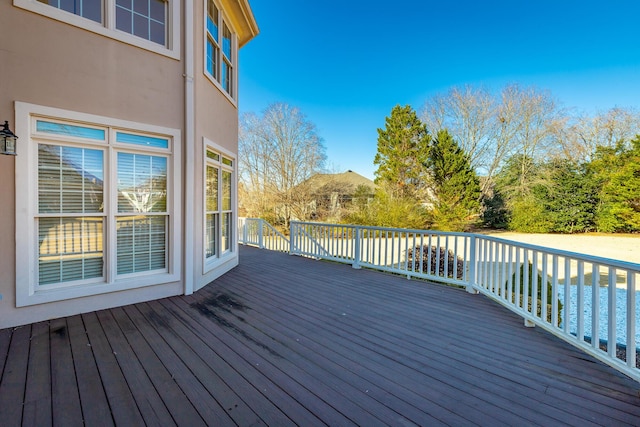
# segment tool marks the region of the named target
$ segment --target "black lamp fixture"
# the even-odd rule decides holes
[[[16,156],[16,141],[18,138],[9,128],[8,121],[4,121],[3,129],[0,129],[0,154]]]

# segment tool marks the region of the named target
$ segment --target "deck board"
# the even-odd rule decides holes
[[[5,347],[8,352],[4,359],[3,374],[0,380],[0,420],[7,425],[20,425],[22,419],[23,409],[23,398],[25,391],[29,356],[31,325],[22,327],[13,329],[11,335],[10,339]]]
[[[32,325],[31,338],[29,357],[27,372],[27,379],[24,402],[24,417],[22,421],[23,425],[28,426],[45,426],[52,425],[51,389],[50,354],[49,326],[48,322],[41,322]]]
[[[502,388],[510,393],[520,393],[522,401],[526,403],[528,391],[519,386],[523,384],[538,391],[542,391],[551,385],[562,384],[562,381],[554,381],[553,376],[548,380],[553,382],[546,386],[540,385],[535,376],[526,366],[520,367],[507,363],[502,364],[502,373],[498,372],[499,376],[482,378],[478,373],[485,367],[481,364],[493,362],[488,355],[482,355],[477,350],[472,358],[468,358],[468,352],[457,357],[449,347],[445,357],[438,363],[445,366],[449,365],[447,369],[463,372],[466,378],[472,378],[478,376],[483,383],[495,383],[495,387]],[[416,359],[407,359],[402,355],[407,354],[413,355],[423,354],[430,358],[440,356],[427,345],[420,346],[415,343],[421,338],[419,332],[411,336],[405,336],[400,340],[397,335],[412,329],[403,324],[395,327],[390,321],[385,321],[385,331],[379,331],[371,340],[383,340],[394,349],[401,349],[405,347],[399,354],[405,359],[405,363],[416,363]],[[589,412],[593,412],[592,416],[597,418],[597,411],[593,411],[595,402],[589,402],[580,409],[576,407],[577,415],[589,415]],[[559,414],[557,409],[565,410],[561,399],[549,399],[548,403],[556,408],[546,408]],[[363,326],[367,325],[371,326],[374,319],[368,318]],[[284,323],[291,322],[295,324],[295,318],[284,319]],[[280,309],[275,307],[270,311],[277,314]],[[614,400],[609,404],[617,405],[620,401]],[[418,368],[420,363],[428,363],[423,360],[417,360]],[[584,399],[584,397],[574,402],[580,404]],[[346,341],[348,345],[353,340],[349,337]],[[517,385],[510,385],[513,381],[518,381]],[[626,419],[624,414],[620,414],[622,420]],[[312,311],[313,307],[307,307],[308,311]],[[290,300],[287,305],[294,305]],[[335,327],[332,332],[338,332]],[[606,406],[605,411],[610,415]],[[334,341],[332,347],[336,347]],[[359,350],[356,345],[355,351]],[[495,348],[488,350],[496,351]],[[513,399],[515,396],[508,395]],[[280,298],[272,298],[276,300]],[[624,406],[621,402],[620,406]]]
[[[485,297],[449,287],[348,266],[241,247],[241,265],[194,294],[96,312],[0,331],[0,415],[3,425],[236,425],[240,426],[393,425],[543,425],[547,426],[640,425],[640,385],[541,329],[524,327],[522,319]]]

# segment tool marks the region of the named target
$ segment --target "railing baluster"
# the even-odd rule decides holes
[[[591,333],[592,347],[598,350],[600,338],[599,336],[600,312],[600,299],[599,282],[600,280],[599,265],[593,263],[591,264],[592,280],[592,316]]]
[[[537,291],[541,294],[541,318],[543,321],[547,321],[547,313],[549,309],[547,301],[548,301],[548,272],[547,270],[548,266],[548,262],[547,255],[541,252],[542,265],[542,269],[541,278],[542,276],[541,285],[541,290]],[[551,317],[550,322],[552,323],[555,321]]]
[[[539,292],[538,285],[538,276],[539,278],[538,269],[538,252],[534,250],[532,253],[531,271],[532,271],[531,277],[527,283],[531,283],[531,291],[529,296],[531,299],[531,312],[532,316],[537,317],[538,307],[538,296]],[[540,317],[544,319],[546,317],[542,316]],[[527,305],[528,307],[528,300]]]
[[[627,327],[626,336],[626,363],[629,368],[635,368],[636,366],[636,320],[636,299],[635,276],[633,272],[628,270],[626,271],[627,277],[626,285],[627,284],[627,308],[626,312],[627,316],[626,323]]]
[[[513,288],[514,285],[513,280],[513,264],[515,261],[513,258],[514,253],[514,249],[516,252],[518,249],[510,246],[509,249],[509,283],[507,292],[507,296],[509,300],[509,302],[513,303],[514,299],[513,298],[514,293]]]
[[[608,272],[608,287],[607,291],[608,295],[608,311],[607,316],[608,322],[607,351],[610,358],[617,358],[616,346],[617,347],[616,327],[617,323],[617,286],[616,282],[617,278],[617,271],[614,267],[609,267]]]
[[[554,327],[559,327],[558,320],[558,314],[559,310],[558,301],[558,283],[559,285],[558,276],[558,256],[554,254],[552,258],[552,312],[551,321]]]
[[[571,261],[569,257],[564,257],[565,263],[565,271],[564,304],[564,331],[566,335],[570,335],[571,297],[570,298],[571,290]]]
[[[521,253],[520,249],[516,247],[515,249],[516,251],[515,279],[515,294],[514,303],[516,307],[520,307],[521,303],[520,304],[521,296],[521,277],[520,270],[521,272],[520,259],[520,253]]]
[[[583,261],[578,261],[577,290],[577,333],[577,337],[579,341],[584,341],[584,325],[585,321],[584,316],[584,265]]]

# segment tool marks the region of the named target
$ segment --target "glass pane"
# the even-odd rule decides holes
[[[226,252],[226,251],[230,250],[231,240],[231,213],[223,213],[222,216],[222,225],[221,230],[222,234],[221,239],[221,248],[222,252]]]
[[[216,42],[219,43],[219,32],[218,27],[219,17],[219,13],[218,9],[212,0],[210,0],[208,4],[207,29],[207,30]]]
[[[229,166],[233,166],[233,160],[229,159],[225,157],[222,158],[222,163]]]
[[[218,77],[218,69],[217,62],[218,54],[218,47],[214,45],[209,37],[207,40],[207,70],[216,80]]]
[[[125,9],[132,10],[132,0],[116,0],[116,5],[121,7]]]
[[[232,56],[231,41],[231,32],[226,24],[227,23],[223,23],[223,32],[222,49],[223,53],[230,62],[234,61],[233,60]]]
[[[150,21],[150,40],[161,45],[165,46],[165,27],[164,23],[159,23],[154,21]]]
[[[97,150],[40,144],[38,148],[38,207],[40,213],[97,213],[103,211],[103,151]]]
[[[103,235],[104,223],[103,218],[38,218],[38,273],[40,285],[80,280],[92,278],[99,278],[103,276]]]
[[[149,40],[149,21],[147,17],[136,14],[134,14],[133,21],[133,34],[139,37],[144,39]]]
[[[166,7],[165,9],[166,2],[162,0],[150,0],[150,13],[149,15],[151,19],[158,22],[158,23],[165,24],[165,13]]]
[[[79,16],[79,7],[77,7],[75,0],[59,0],[59,7],[60,9],[74,14],[78,14]]]
[[[116,28],[127,33],[132,34],[133,32],[133,15],[131,11],[127,9],[117,6],[116,9]]]
[[[164,138],[160,138],[142,135],[138,135],[121,132],[116,132],[116,141],[120,143],[125,143],[139,145],[148,147],[167,148],[169,147],[169,141]]]
[[[90,19],[101,24],[102,20],[102,0],[82,0],[82,16],[86,18]]]
[[[208,165],[206,173],[207,173],[206,180],[206,208],[207,212],[212,212],[218,210],[218,169],[214,167]]]
[[[149,16],[149,0],[133,0],[133,9],[135,13],[146,16]]]
[[[222,178],[223,179],[222,186],[222,210],[231,210],[231,172],[227,171],[222,171]]]
[[[232,88],[231,83],[232,85],[231,74],[231,70],[228,63],[225,60],[222,64],[222,81],[221,81],[223,88],[229,95],[233,96],[232,92]]]
[[[118,212],[166,212],[167,172],[167,159],[162,157],[123,153],[118,153]]]
[[[205,252],[206,258],[214,257],[217,253],[216,241],[217,231],[217,222],[218,214],[206,214],[206,231]]]
[[[206,154],[208,158],[215,159],[213,160],[219,161],[220,155],[212,151],[208,150],[207,149],[207,154]]]
[[[167,216],[134,216],[118,218],[116,223],[117,257],[117,275],[162,269],[166,269],[166,251],[167,235],[166,228]]]
[[[36,120],[36,130],[40,132],[59,135],[70,136],[103,141],[105,140],[105,131],[102,129],[98,129],[74,125],[49,122],[40,120]]]

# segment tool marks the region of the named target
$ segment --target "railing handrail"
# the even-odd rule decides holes
[[[528,327],[537,325],[640,382],[640,370],[636,366],[636,350],[640,349],[636,337],[640,321],[636,320],[636,294],[640,280],[640,264],[514,241],[504,238],[475,233],[451,232],[383,227],[292,221],[290,225],[290,237],[287,241],[289,253],[351,264],[355,268],[366,267],[465,287],[468,292],[482,293],[522,317]],[[623,310],[626,340],[618,341],[617,309]],[[617,348],[627,348],[625,362],[617,357]],[[621,289],[625,289],[625,303],[617,303]],[[606,350],[600,350],[602,337],[607,342]],[[606,322],[600,315],[600,310],[605,310]],[[606,296],[606,304],[599,301]],[[564,292],[560,295],[560,287],[564,287]],[[564,316],[560,327],[560,314]],[[592,299],[587,299],[589,291]]]
[[[579,259],[583,261],[601,264],[605,264],[613,266],[617,268],[624,269],[640,270],[640,263],[636,263],[581,253],[561,249],[546,247],[529,243],[519,242],[503,238],[476,233],[467,233],[470,235],[479,237],[487,240],[499,242],[531,250],[541,251],[556,255],[569,257]]]

